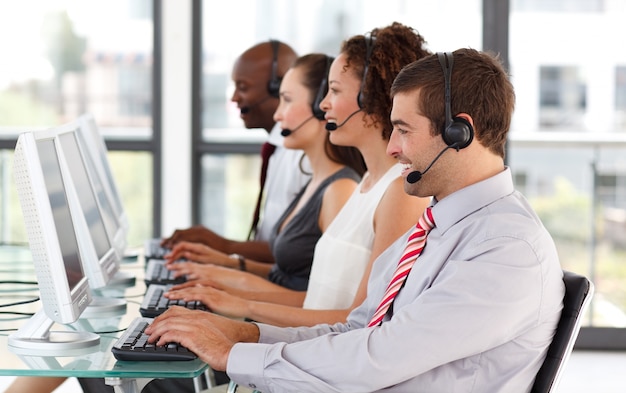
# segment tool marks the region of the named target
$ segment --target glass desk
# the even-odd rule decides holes
[[[135,285],[109,288],[104,292],[105,296],[119,297],[128,300],[125,311],[114,317],[82,319],[68,326],[55,324],[52,330],[83,330],[96,332],[101,336],[99,345],[62,356],[54,356],[34,354],[21,354],[8,347],[8,336],[25,323],[31,316],[12,314],[6,312],[34,313],[42,307],[40,301],[8,307],[0,308],[0,349],[0,376],[38,376],[104,378],[106,384],[113,386],[117,393],[139,393],[145,384],[156,378],[194,378],[197,391],[201,386],[200,379],[206,378],[206,384],[210,385],[208,378],[208,366],[200,360],[184,361],[154,361],[144,362],[116,360],[111,351],[112,346],[132,320],[140,316],[139,307],[146,289],[143,280],[144,263],[142,258],[138,258],[135,262],[122,262],[121,271],[133,274],[136,278]],[[0,246],[0,253],[0,302],[3,305],[31,300],[39,296],[37,285],[12,283],[9,281],[36,281],[30,253],[26,246]]]

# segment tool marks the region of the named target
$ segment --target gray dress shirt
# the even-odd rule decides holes
[[[368,285],[368,296],[362,305],[353,311],[345,324],[321,325],[310,328],[281,328],[260,324],[260,343],[237,343],[230,353],[227,372],[236,383],[266,392],[420,392],[437,393],[477,392],[484,393],[509,392],[528,392],[553,336],[561,311],[564,292],[561,268],[553,241],[523,196],[514,190],[510,172],[507,167],[500,174],[459,191],[434,204],[433,211],[436,226],[429,234],[425,248],[408,277],[393,306],[393,313],[378,327],[366,327],[382,296],[403,251],[408,233],[391,245],[375,262]]]

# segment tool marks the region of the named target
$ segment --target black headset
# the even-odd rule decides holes
[[[273,39],[269,41],[272,47],[273,55],[272,59],[271,72],[270,78],[267,85],[267,89],[268,93],[271,97],[278,98],[279,94],[280,86],[282,78],[278,77],[278,63],[279,45],[280,45],[279,41]]]
[[[453,63],[453,54],[450,52],[439,52],[437,55],[444,73],[445,85],[445,127],[442,133],[443,140],[448,146],[457,150],[462,149],[470,145],[473,139],[474,134],[474,130],[471,124],[465,119],[461,117],[451,117],[451,78]]]
[[[364,37],[365,40],[366,50],[362,79],[359,92],[357,96],[357,102],[360,109],[363,109],[365,105],[365,97],[364,90],[369,67],[370,59],[372,53],[376,38],[369,34]]]
[[[321,102],[327,94],[328,90],[328,79],[329,71],[331,64],[334,60],[334,57],[326,56],[326,66],[325,71],[315,98],[312,104],[312,110],[313,114],[317,119],[321,120],[325,120],[325,112],[320,107]]]

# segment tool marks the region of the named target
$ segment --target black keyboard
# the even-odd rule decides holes
[[[161,242],[162,240],[158,238],[150,239],[145,241],[144,248],[144,257],[147,258],[163,259],[166,254],[170,252],[170,249],[161,246]]]
[[[132,321],[130,325],[124,333],[113,346],[111,350],[115,358],[119,360],[140,361],[172,361],[193,360],[197,358],[195,354],[185,347],[176,343],[170,343],[163,346],[157,346],[154,344],[148,344],[147,339],[149,336],[144,333],[145,328],[152,322],[152,319],[138,317]]]
[[[199,301],[192,301],[186,302],[182,300],[171,300],[163,296],[173,285],[150,284],[144,296],[144,299],[140,307],[140,312],[143,317],[148,317],[152,318],[161,314],[171,306],[176,305],[188,308],[188,309],[197,310],[208,311],[208,308],[204,304]]]
[[[146,265],[146,269],[144,279],[146,285],[157,284],[178,284],[182,283],[186,281],[185,277],[174,278],[174,272],[169,270],[165,267],[166,261],[162,259],[148,259]]]

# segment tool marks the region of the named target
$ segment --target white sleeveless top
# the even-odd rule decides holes
[[[361,192],[362,181],[317,242],[305,300],[303,305],[303,309],[345,309],[351,306],[363,275],[370,259],[374,238],[374,230],[373,221],[375,211],[384,193],[391,182],[401,175],[402,164],[395,164],[387,172],[366,194]]]

